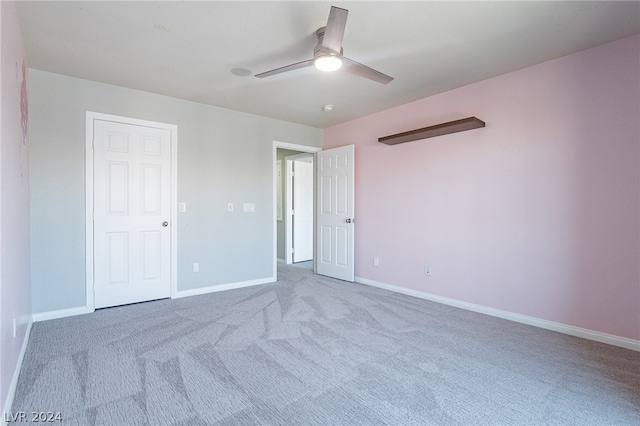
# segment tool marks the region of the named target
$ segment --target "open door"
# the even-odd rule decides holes
[[[342,147],[317,152],[317,254],[316,273],[347,281],[354,282],[354,144]]]

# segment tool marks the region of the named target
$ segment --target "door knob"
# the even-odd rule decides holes
[[[347,218],[346,221],[346,223],[351,223],[355,221],[355,219]]]
[[[163,227],[167,227],[169,223],[167,222],[169,221],[164,221],[162,224]]]

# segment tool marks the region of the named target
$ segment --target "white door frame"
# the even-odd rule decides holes
[[[171,286],[171,298],[174,298],[177,291],[177,174],[177,125],[136,119],[125,117],[86,111],[86,147],[85,166],[86,172],[85,181],[86,193],[85,232],[85,242],[86,264],[85,269],[86,291],[86,309],[94,312],[94,237],[93,233],[94,179],[94,151],[93,147],[94,131],[94,120],[101,120],[170,130],[171,140],[171,208],[170,212],[171,234],[171,272],[170,276]]]
[[[290,212],[293,210],[292,194],[293,196],[293,161],[301,159],[305,159],[311,157],[315,168],[314,153],[303,153],[285,157],[285,177],[286,181],[285,202],[285,207],[284,211],[287,219],[285,222],[285,264],[293,264],[291,249],[293,245],[292,231],[293,225]],[[315,206],[315,193],[313,195],[314,204]],[[315,233],[315,223],[314,225],[314,235]],[[315,188],[315,180],[314,182],[314,190]]]
[[[277,280],[277,212],[277,172],[276,174],[277,149],[281,149],[298,151],[304,153],[315,153],[322,150],[322,148],[284,142],[277,141],[273,141],[272,154],[273,180],[272,185],[273,193],[272,197],[273,201],[273,216],[272,220],[273,226],[273,272],[272,274],[274,281]],[[316,185],[315,172],[314,173],[314,194]],[[314,256],[314,270],[315,268],[315,254]],[[314,215],[314,223],[315,221],[315,213]]]

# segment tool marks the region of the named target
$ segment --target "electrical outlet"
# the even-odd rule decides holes
[[[379,259],[378,257],[374,257],[373,260],[373,265],[377,267],[379,266]]]
[[[193,272],[199,272],[199,263],[193,263]]]
[[[424,272],[426,276],[430,276],[432,275],[431,268],[430,266],[425,266]]]

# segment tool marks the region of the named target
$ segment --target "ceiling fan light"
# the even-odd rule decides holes
[[[322,71],[328,71],[326,72],[338,70],[342,65],[342,59],[334,54],[325,55],[319,56],[314,60],[314,64],[316,68]]]

